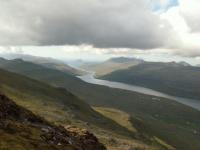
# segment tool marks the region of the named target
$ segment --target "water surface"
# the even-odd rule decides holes
[[[94,84],[107,86],[108,87],[121,89],[125,90],[132,91],[144,94],[155,96],[161,97],[177,101],[178,102],[194,108],[200,111],[200,100],[191,99],[187,98],[183,98],[169,95],[158,91],[147,88],[142,87],[133,85],[131,85],[123,83],[110,81],[98,79],[94,78],[94,73],[89,73],[89,74],[81,76],[79,76],[77,77],[88,83]],[[155,99],[156,101],[156,98]]]

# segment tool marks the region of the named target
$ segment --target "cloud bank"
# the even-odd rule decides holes
[[[81,49],[85,52],[90,51],[95,51],[95,53],[114,53],[118,54],[123,52],[130,53],[136,50],[146,50],[150,52],[154,51],[156,53],[160,50],[160,53],[171,53],[175,55],[180,55],[192,57],[199,56],[200,54],[200,44],[199,40],[200,34],[200,10],[200,4],[199,0],[117,0],[119,1],[111,0],[61,0],[57,1],[53,0],[0,0],[0,46],[22,46],[26,45],[33,46],[49,46],[56,45],[65,47],[66,51],[72,51],[72,46],[75,53],[77,49]],[[84,44],[87,49],[88,50],[83,49]],[[173,5],[176,1],[177,5]]]
[[[58,1],[52,0],[0,0],[0,44],[3,45],[67,45],[65,44],[74,45],[84,44],[93,45],[96,47],[111,48],[122,48],[122,47],[146,49],[164,46],[166,46],[166,42],[171,38],[171,30],[168,23],[160,19],[158,15],[154,14],[151,10],[146,0],[118,0],[117,2],[114,0],[76,0],[72,1],[68,0],[60,0]]]

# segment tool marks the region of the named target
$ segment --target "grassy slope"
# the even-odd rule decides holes
[[[11,63],[7,69],[12,69],[17,72],[31,77],[37,79],[50,83],[54,85],[61,86],[66,88],[70,91],[82,98],[86,100],[93,106],[110,107],[119,109],[131,115],[133,124],[137,125],[138,129],[141,129],[141,132],[147,131],[165,141],[180,150],[199,150],[200,146],[199,139],[200,141],[199,131],[200,133],[200,112],[193,109],[185,106],[181,104],[166,99],[160,98],[160,100],[156,100],[151,96],[136,93],[117,89],[108,88],[103,86],[99,86],[85,83],[78,79],[72,76],[70,76],[61,72],[56,72],[52,70],[48,70],[44,68],[39,70],[35,69],[34,64],[31,64],[31,70],[27,71],[30,66],[26,64],[28,68],[20,70],[20,66],[16,67],[12,67]]]
[[[85,72],[74,68],[63,63],[54,63],[48,62],[50,63],[37,63],[40,64],[45,67],[47,67],[51,69],[55,69],[61,71],[65,73],[71,73],[73,75],[81,75],[85,74]]]
[[[131,131],[134,132],[138,133],[136,132],[138,132],[136,128],[138,128],[140,130],[142,129],[139,127],[135,127],[133,123],[131,121],[131,116],[125,112],[122,111],[117,109],[104,107],[94,107],[95,110],[108,117],[115,121],[121,125],[125,127]],[[153,138],[159,143],[165,147],[170,150],[175,150],[175,148],[170,145],[166,143],[160,139],[156,137]],[[115,150],[120,150],[123,148],[116,146],[111,147]],[[128,145],[131,145],[130,141],[128,139],[126,140],[122,141]]]
[[[80,129],[76,127],[69,126],[67,129],[61,126],[57,126],[49,122],[21,106],[18,105],[6,96],[1,94],[0,95],[0,136],[0,150],[10,150],[14,149],[19,150],[48,150],[46,149],[53,150],[94,150],[107,150],[98,140],[95,136],[84,129]]]
[[[113,121],[104,117],[95,111],[87,104],[75,96],[63,89],[57,88],[52,87],[48,85],[35,80],[30,79],[20,75],[14,74],[0,69],[0,90],[7,95],[13,99],[19,104],[46,118],[50,121],[60,123],[75,123],[83,124],[83,122],[88,122],[89,124],[104,128],[106,129],[113,130],[113,132],[117,132],[130,135],[128,131],[124,128],[117,124]]]
[[[192,98],[196,99],[200,99],[200,68],[196,67],[188,66],[184,66],[179,64],[171,63],[143,63],[124,70],[121,70],[115,71],[111,73],[101,77],[102,78],[108,80],[123,82],[130,84],[139,85],[141,86],[150,88],[176,96]]]
[[[126,127],[128,129],[133,132],[137,132],[137,130],[130,121],[131,116],[125,112],[112,108],[98,107],[94,107],[94,109],[105,116],[106,116],[111,119],[115,121],[122,126]]]
[[[115,137],[119,139],[129,138],[129,141],[139,147],[151,147],[151,149],[154,149],[160,145],[152,146],[147,146],[152,144],[151,143],[141,140],[141,137],[135,137],[135,133],[130,131],[124,127],[120,125],[114,121],[100,114],[95,111],[87,104],[62,88],[55,88],[48,85],[44,83],[34,80],[28,78],[17,74],[5,71],[0,69],[0,91],[4,93],[14,100],[19,104],[29,109],[39,115],[45,118],[49,121],[59,124],[67,125],[72,124],[77,126],[86,128],[100,137],[102,142],[103,142],[109,146],[111,144],[108,142],[111,137]],[[140,145],[136,145],[138,140],[140,141]],[[152,141],[153,143],[157,141]]]
[[[136,128],[141,130],[138,132],[149,132],[177,148],[181,150],[198,150],[200,147],[199,141],[200,139],[200,122],[198,121],[200,118],[200,112],[193,109],[172,101],[166,99],[160,98],[160,100],[153,100],[153,97],[132,92],[125,91],[103,87],[100,87],[95,90],[101,91],[95,99],[88,98],[91,104],[95,106],[116,108],[122,110],[126,112],[132,116],[132,123],[137,125]],[[94,97],[93,92],[91,92],[90,95],[83,94],[82,97]],[[197,131],[197,134],[194,133]]]
[[[84,65],[80,67],[87,70],[89,70],[94,71],[98,77],[99,76],[105,75],[107,74],[120,69],[126,69],[132,66],[139,64],[141,60],[133,59],[135,60],[129,60],[125,62],[123,62],[115,61],[115,59],[112,59],[108,60],[102,63],[95,64],[89,65]]]
[[[19,54],[0,54],[0,56],[1,56],[8,59],[19,59],[17,60],[23,59],[21,60],[32,62],[37,64],[42,65],[46,67],[53,68],[51,69],[56,69],[60,71],[67,72],[74,75],[79,75],[84,74],[84,72],[80,70],[74,68],[70,66],[59,60],[51,58],[45,57],[41,57],[29,55]]]
[[[0,123],[0,149],[3,150],[13,150],[11,149],[20,150],[36,150],[40,149],[45,150],[75,150],[74,146],[68,144],[64,144],[61,146],[59,146],[55,144],[50,144],[45,141],[41,138],[41,135],[45,135],[44,134],[41,129],[44,126],[49,126],[49,127],[53,126],[44,120],[39,117],[35,115],[31,112],[27,110],[22,107],[15,105],[12,101],[8,99],[4,96],[0,95],[0,116],[1,114]]]

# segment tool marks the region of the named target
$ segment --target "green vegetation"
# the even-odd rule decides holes
[[[74,75],[80,75],[84,74],[84,72],[78,69],[76,69],[68,65],[62,61],[55,59],[47,57],[41,57],[29,55],[21,54],[2,54],[4,55],[0,54],[5,58],[6,58],[10,60],[11,59],[15,59],[15,61],[19,60],[18,61],[22,60],[35,63],[43,66],[46,67],[53,69],[54,69],[65,72],[66,73]],[[6,62],[4,61],[6,60],[2,61],[2,62]]]
[[[136,134],[140,134],[139,133],[134,125],[134,124],[131,123],[131,119],[130,115],[125,112],[122,111],[117,109],[110,108],[98,107],[94,107],[95,110],[108,117],[115,121],[121,125],[125,127]],[[154,139],[154,144],[158,146],[158,145],[160,146],[159,149],[162,149],[175,150],[175,148],[156,137],[152,137],[153,141]],[[139,145],[144,148],[144,145],[141,145],[135,141],[134,142],[128,139],[119,141],[119,139],[118,142],[122,142],[126,144],[126,145],[130,145],[134,147],[134,145]],[[117,150],[119,149],[120,150],[124,148],[120,147],[119,147],[115,145],[112,145],[114,146],[110,149]],[[140,130],[143,130],[141,127],[136,127]],[[148,149],[152,149],[150,146]],[[145,131],[141,131],[143,132]],[[116,140],[117,142],[117,139]]]
[[[123,111],[112,108],[96,107],[94,107],[95,110],[107,117],[113,120],[122,126],[127,128],[128,129],[132,132],[137,132],[136,128],[133,125],[130,121],[130,115],[125,112],[123,112]]]
[[[130,132],[129,130],[110,119],[102,115],[95,111],[87,104],[69,92],[62,88],[56,88],[41,82],[28,78],[24,76],[13,73],[0,69],[0,91],[7,95],[11,98],[18,104],[22,106],[43,117],[49,121],[57,124],[61,124],[65,126],[71,125],[75,125],[82,128],[85,128],[94,133],[100,138],[102,142],[109,145],[109,141],[111,137],[115,137],[119,140],[129,138],[129,141],[137,140],[141,142],[140,147],[144,147],[150,145],[154,142],[146,138],[148,142],[144,141],[141,136],[135,137],[134,132]],[[152,146],[152,149],[156,147],[157,146]]]
[[[98,77],[99,76],[105,75],[107,74],[120,69],[126,69],[130,67],[138,64],[144,61],[141,61],[143,60],[132,58],[118,57],[116,58],[112,58],[102,63],[94,64],[84,65],[80,67],[87,70],[89,70],[94,71]]]
[[[73,75],[81,75],[85,74],[85,72],[74,68],[65,64],[61,62],[62,63],[55,63],[49,62],[47,63],[42,63],[41,65],[48,68],[53,69],[64,72],[65,73],[67,73]]]
[[[81,130],[75,127],[69,127],[66,129],[60,126],[56,126],[50,123],[34,114],[30,111],[22,107],[17,105],[10,99],[4,95],[0,94],[0,150],[10,150],[14,149],[19,150],[48,150],[80,150],[84,149],[91,150],[107,150],[101,143],[100,144],[94,135],[85,130]]]
[[[77,78],[65,73],[54,70],[40,66],[30,63],[22,62],[18,63],[14,62],[16,63],[11,63],[4,68],[33,78],[50,84],[59,87],[63,87],[70,91],[75,95],[89,103],[91,105],[97,107],[101,107],[114,108],[122,111],[130,115],[130,121],[144,139],[148,139],[151,137],[155,137],[174,147],[179,150],[199,150],[200,146],[199,139],[200,141],[200,112],[191,108],[168,99],[160,98],[156,98],[156,100],[154,96],[151,96],[123,90],[110,88],[103,86],[95,85],[86,83]]]
[[[7,95],[14,100],[20,105],[25,107],[39,115],[48,119],[49,121],[64,124],[68,123],[83,124],[88,122],[89,124],[101,127],[118,132],[122,131],[122,133],[129,134],[128,130],[125,129],[109,119],[106,118],[95,111],[87,104],[69,92],[64,89],[60,88],[55,88],[41,82],[34,80],[28,78],[23,76],[12,73],[2,70],[0,70],[0,81],[1,85],[0,87],[0,91]],[[106,126],[105,124],[106,121]]]
[[[75,149],[71,146],[70,145],[60,146],[49,144],[43,141],[40,137],[41,134],[42,136],[42,132],[40,128],[35,127],[18,123],[14,121],[9,122],[9,124],[11,127],[8,128],[10,129],[6,129],[7,131],[0,129],[0,149],[3,150],[13,150],[11,149],[19,150],[35,150],[39,149],[44,150],[73,150]]]
[[[100,78],[113,81],[123,82],[125,83],[137,85],[149,88],[169,94],[176,96],[185,97],[189,98],[200,99],[200,68],[173,62],[172,63],[147,62],[122,70],[118,70],[106,75],[100,77]]]

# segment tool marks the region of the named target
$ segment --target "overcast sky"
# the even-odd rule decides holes
[[[166,59],[170,60],[184,58],[197,64],[200,59],[200,0],[110,0],[23,0],[0,0],[0,52],[16,52],[60,58],[73,58],[80,57],[97,59],[106,58],[112,56],[126,56],[149,57],[149,59]]]

